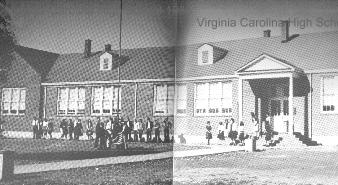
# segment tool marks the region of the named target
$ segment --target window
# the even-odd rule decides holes
[[[173,115],[174,111],[174,93],[175,95],[174,85],[155,85],[154,88],[155,99],[154,102],[154,115],[157,116],[164,116]]]
[[[208,63],[209,59],[208,61],[208,51],[202,51],[202,63]]]
[[[326,76],[328,77],[323,77],[322,89],[322,111],[325,113],[338,113],[338,109],[337,111],[338,105],[338,76]]]
[[[26,91],[25,89],[21,88],[4,88],[2,92],[2,113],[6,115],[24,115],[26,111],[25,107]]]
[[[186,114],[187,100],[187,86],[185,85],[177,85],[176,88],[176,114],[178,115],[182,115]]]
[[[228,115],[232,113],[232,83],[229,83],[218,82],[214,83],[204,83],[198,84],[196,85],[195,98],[195,115]]]
[[[214,47],[210,45],[206,44],[204,44],[204,45],[198,48],[198,54],[197,52],[198,58],[198,65],[206,65],[213,64],[214,62]]]
[[[58,88],[58,94],[57,111],[58,115],[84,115],[85,113],[85,88],[79,87],[72,87],[68,88],[62,87],[63,88]]]
[[[100,71],[108,71],[112,69],[112,58],[111,54],[107,53],[106,53],[100,56]]]
[[[120,88],[112,86],[106,86],[102,87],[93,87],[92,94],[92,114],[95,115],[109,115],[116,114],[121,111],[121,90],[119,93]],[[119,94],[119,112],[117,106],[118,100],[118,92]]]
[[[108,70],[109,68],[109,59],[108,58],[104,58],[103,61],[103,68],[102,66],[103,70]]]

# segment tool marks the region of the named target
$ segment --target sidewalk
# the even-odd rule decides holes
[[[234,146],[231,147],[222,145],[210,145],[209,149],[188,150],[182,151],[166,152],[154,154],[139,155],[129,156],[124,156],[103,158],[91,159],[66,161],[49,163],[37,164],[22,165],[18,165],[14,167],[14,174],[34,173],[39,172],[59,170],[66,169],[77,168],[90,167],[115,164],[137,162],[169,158],[174,157],[176,158],[181,157],[186,157],[195,156],[206,155],[238,151],[244,150],[244,147]]]

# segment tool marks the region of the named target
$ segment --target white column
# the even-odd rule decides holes
[[[239,118],[238,123],[243,120],[243,81],[240,77],[238,80],[238,110]]]
[[[47,86],[44,86],[44,95],[43,110],[43,118],[46,118],[46,110],[47,96]]]
[[[135,83],[134,92],[134,121],[137,117],[137,95],[138,85],[139,84]]]
[[[291,76],[289,78],[289,132],[291,133],[295,132],[294,131],[294,119],[293,102],[293,76],[291,73]],[[291,129],[291,132],[290,131]]]

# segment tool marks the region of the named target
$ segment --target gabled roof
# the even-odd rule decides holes
[[[60,55],[55,53],[34,49],[22,46],[16,45],[14,48],[14,52],[18,54],[21,57],[39,74],[40,74],[42,79],[44,79],[56,60],[59,56]],[[5,55],[1,57],[2,63],[8,62],[7,63],[3,65],[10,65],[11,62],[9,61],[13,59],[10,55]],[[6,68],[9,66],[5,66],[2,68]]]
[[[298,68],[304,71],[326,69],[338,69],[338,31],[328,32],[304,34],[300,35],[285,43],[281,43],[282,39],[281,36],[267,38],[265,37],[217,42],[207,43],[217,47],[226,49],[228,52],[226,56],[218,62],[211,65],[199,66],[197,62],[197,52],[198,48],[202,44],[196,44],[178,47],[176,67],[176,78],[183,78],[198,77],[209,76],[234,75],[236,70],[252,61],[261,55],[266,54]]]
[[[236,70],[236,74],[240,74],[256,72],[261,72],[265,71],[269,72],[288,71],[300,71],[302,70],[286,61],[266,54],[263,54]]]
[[[174,78],[175,74],[174,47],[152,47],[150,48],[122,49],[122,62],[120,65],[120,76],[121,80],[149,79],[170,78]],[[118,79],[117,70],[118,56],[117,51],[110,52],[113,56],[113,69],[109,71],[99,71],[99,56],[105,52],[97,52],[86,58],[83,53],[66,54],[60,55],[49,73],[45,82],[47,83],[68,82],[100,81],[110,81]]]

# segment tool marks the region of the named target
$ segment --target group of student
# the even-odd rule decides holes
[[[48,134],[50,139],[52,138],[52,134],[54,129],[53,119],[47,120],[49,119],[39,119],[36,117],[34,117],[32,123],[33,135],[33,139],[39,139],[43,138],[47,139],[47,132]]]
[[[126,142],[157,142],[155,143],[164,142],[173,142],[170,138],[170,129],[172,129],[172,124],[167,118],[161,123],[159,119],[155,119],[155,124],[148,116],[144,124],[143,119],[135,119],[135,121],[131,121],[129,118],[125,122],[123,118],[112,117],[104,120],[97,117],[95,129],[95,136],[96,134],[94,145],[95,148],[103,149],[110,148],[114,144],[122,144]],[[93,125],[91,121],[89,121],[87,132],[88,139],[92,139],[93,131],[89,128],[93,128]],[[162,140],[160,136],[162,129],[164,133],[164,140]],[[146,138],[142,137],[144,132],[146,133]],[[151,136],[154,129],[154,137]]]
[[[135,121],[132,121],[128,118],[125,122],[122,117],[116,118],[118,117],[103,118],[97,117],[95,120],[88,119],[85,125],[85,132],[80,118],[75,120],[71,119],[62,119],[59,125],[61,135],[60,139],[79,140],[80,136],[83,136],[84,132],[87,136],[88,140],[93,140],[95,132],[95,140],[94,147],[105,148],[110,146],[114,141],[119,142],[133,141],[136,142],[173,142],[173,135],[170,139],[170,131],[172,128],[173,124],[169,121],[168,117],[163,120],[157,119],[153,122],[148,116],[145,122],[141,119],[135,119]],[[52,134],[54,130],[54,119],[39,119],[34,117],[32,122],[33,132],[33,138],[36,139],[44,138],[47,139],[47,133],[52,140]],[[162,141],[161,134],[161,130],[165,134]],[[143,137],[144,132],[146,134],[146,138]],[[153,135],[153,130],[154,132],[154,138]]]
[[[251,115],[251,125],[246,125],[253,129],[251,132],[245,133],[245,126],[246,126],[243,121],[240,121],[239,125],[236,129],[235,122],[234,118],[226,119],[225,120],[224,125],[223,122],[219,122],[217,138],[220,140],[225,140],[226,137],[230,138],[232,142],[229,144],[233,145],[237,145],[236,141],[237,137],[238,137],[240,145],[244,145],[244,140],[250,138],[248,137],[253,137],[257,139],[263,135],[263,132],[266,136],[266,141],[270,140],[272,136],[270,126],[269,115],[267,115],[266,121],[262,122],[262,124],[260,124],[256,115],[252,112]],[[212,139],[212,134],[211,132],[212,128],[210,124],[210,121],[207,121],[206,130],[206,138],[209,146],[210,144],[210,139]]]

